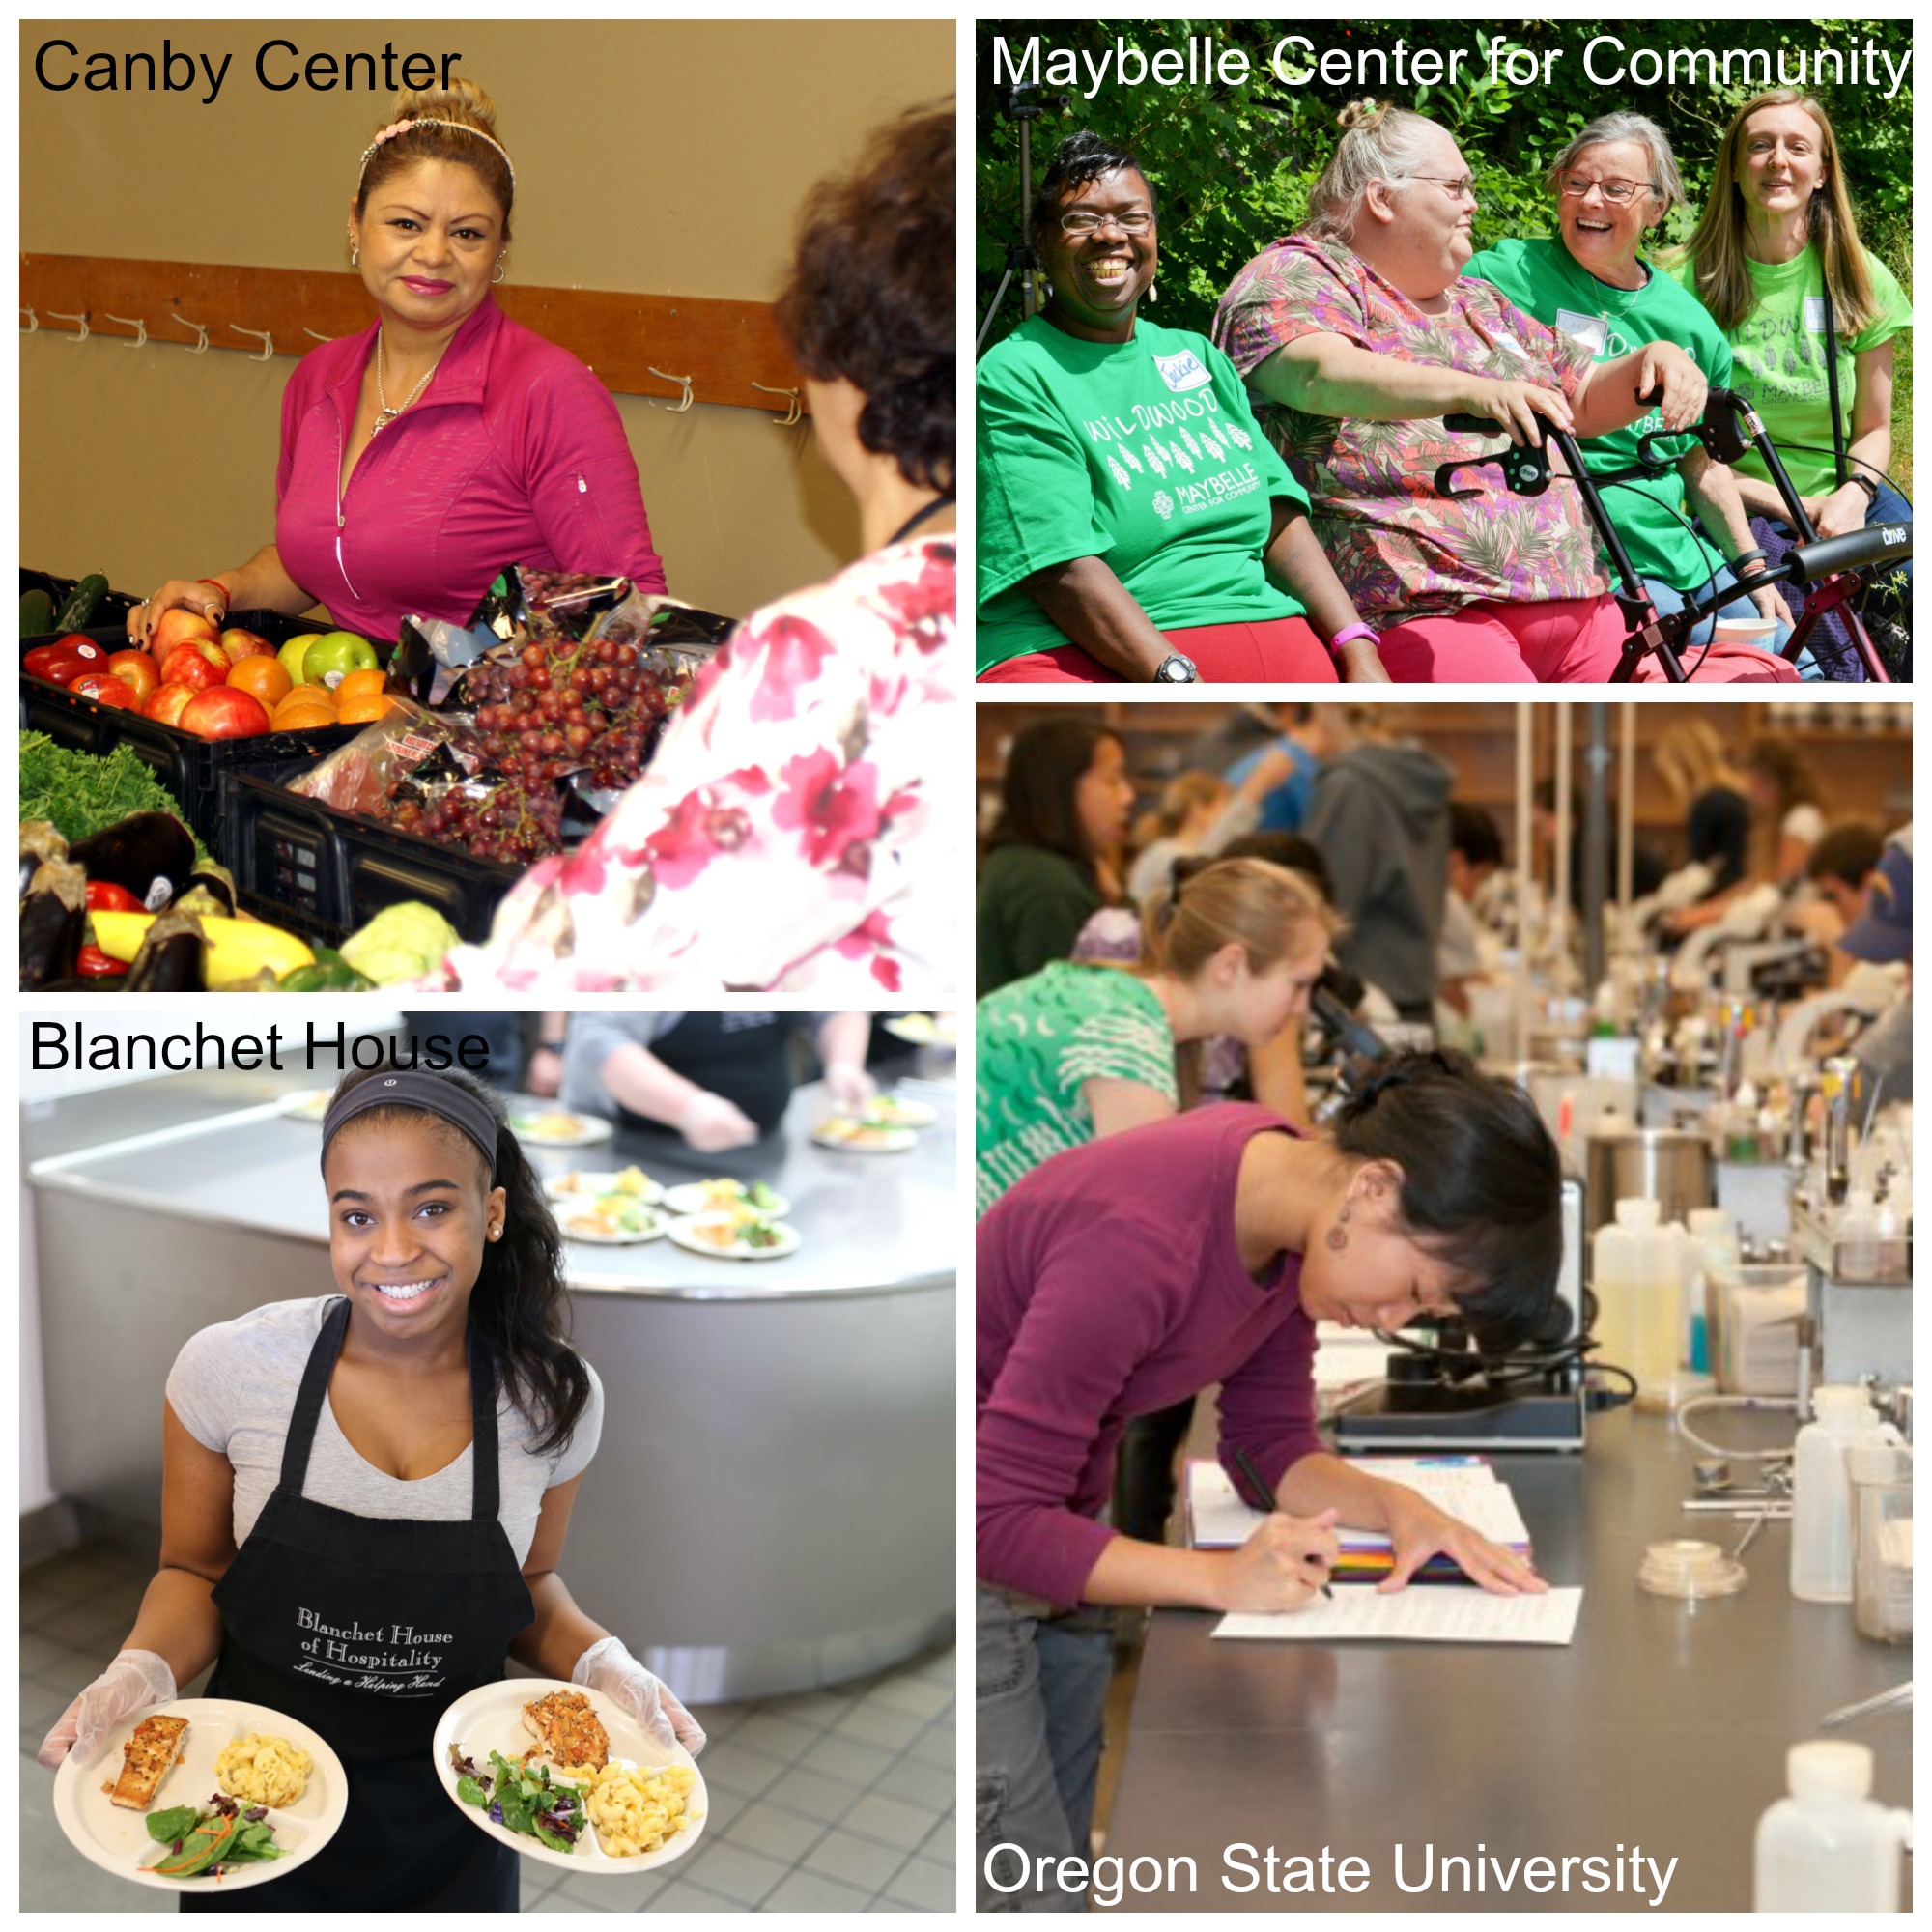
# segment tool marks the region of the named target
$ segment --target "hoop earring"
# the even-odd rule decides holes
[[[352,244],[352,270],[359,268],[359,244]]]
[[[503,260],[500,256],[492,278],[493,285],[502,283],[505,279],[505,272]]]

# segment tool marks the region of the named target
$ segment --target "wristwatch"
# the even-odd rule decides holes
[[[1867,495],[1868,502],[1875,505],[1879,495],[1879,487],[1873,479],[1862,474],[1855,474],[1848,477],[1848,482],[1861,489]]]
[[[1200,681],[1196,665],[1187,657],[1179,653],[1173,653],[1163,660],[1153,672],[1153,681],[1175,683]]]

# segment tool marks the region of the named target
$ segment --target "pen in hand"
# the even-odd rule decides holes
[[[1250,1502],[1260,1499],[1257,1505],[1269,1513],[1283,1513],[1271,1490],[1245,1450],[1236,1446],[1234,1451],[1234,1459],[1242,1477],[1252,1493]],[[1324,1579],[1319,1586],[1320,1595],[1332,1602],[1334,1593],[1331,1584]]]

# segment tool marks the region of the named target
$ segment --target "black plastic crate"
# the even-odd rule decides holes
[[[523,870],[492,863],[283,789],[308,764],[293,760],[283,769],[231,768],[221,779],[220,845],[215,855],[232,873],[245,909],[327,944],[335,944],[391,905],[415,899],[440,912],[467,942],[486,940],[497,908]]]
[[[23,597],[35,589],[43,590],[52,599],[57,611],[79,581],[23,567],[20,571],[19,594]],[[141,601],[130,594],[108,589],[96,611],[97,620],[103,623],[119,620],[125,630],[125,615]],[[30,642],[42,642],[63,634],[56,632],[33,639]]]
[[[177,801],[188,825],[211,850],[216,850],[220,806],[218,776],[222,770],[271,768],[293,773],[306,768],[367,727],[352,724],[221,740],[205,740],[127,710],[99,704],[67,689],[22,674],[20,680],[20,728],[43,732],[59,745],[105,757],[121,744],[128,745]],[[244,625],[280,645],[296,636],[325,629],[311,620],[291,619],[272,612],[243,612]],[[125,646],[125,626],[94,625],[82,635],[112,648]],[[49,639],[24,639],[24,649]]]

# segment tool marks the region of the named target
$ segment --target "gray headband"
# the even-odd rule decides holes
[[[381,1106],[398,1106],[432,1113],[455,1126],[483,1152],[493,1186],[496,1181],[497,1124],[490,1106],[481,1098],[452,1081],[423,1072],[407,1070],[372,1077],[334,1096],[323,1123],[322,1155],[325,1164],[329,1144],[342,1127],[358,1115]]]

